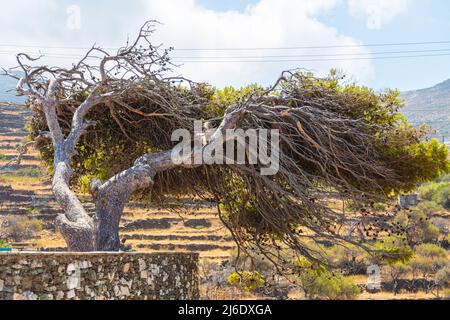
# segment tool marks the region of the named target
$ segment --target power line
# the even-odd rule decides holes
[[[440,54],[418,55],[409,55],[397,56],[375,57],[371,57],[349,58],[338,58],[316,59],[312,59],[278,60],[185,60],[173,60],[174,63],[234,63],[238,62],[253,63],[268,63],[291,62],[315,62],[338,61],[347,61],[370,60],[376,60],[399,59],[415,58],[428,57],[437,57],[450,56],[450,53],[446,54]]]
[[[174,56],[173,59],[235,59],[247,59],[270,58],[290,58],[313,57],[324,57],[347,56],[359,56],[370,55],[393,54],[420,53],[435,52],[446,52],[450,51],[450,47],[445,49],[416,50],[396,51],[375,52],[359,53],[346,53],[324,54],[314,54],[292,55],[275,55],[247,56]]]
[[[175,51],[230,51],[265,50],[286,50],[309,49],[315,49],[338,48],[344,48],[367,47],[374,47],[397,46],[424,45],[435,44],[450,44],[450,41],[433,41],[431,42],[414,42],[392,43],[364,44],[350,45],[337,45],[315,46],[303,46],[281,47],[262,47],[232,48],[175,48]]]
[[[403,110],[407,112],[407,113],[416,112],[450,112],[450,109],[438,109],[434,108],[426,109],[409,109],[408,107],[408,110]]]
[[[421,45],[440,44],[450,44],[450,41],[430,41],[426,42],[407,42],[385,43],[364,44],[346,45],[333,45],[311,46],[300,46],[278,47],[263,47],[219,48],[175,48],[174,51],[224,51],[269,50],[287,50],[310,49],[342,48],[369,47],[405,46]],[[2,43],[0,47],[30,48],[51,49],[59,49],[82,50],[86,50],[91,49],[91,47],[85,46],[68,46],[60,45],[52,46],[30,45],[26,44],[22,45],[18,44],[8,44]],[[102,49],[111,50],[116,50],[120,48],[116,47],[105,47]]]
[[[88,50],[92,48],[93,47],[87,47],[67,46],[49,46],[33,45],[29,45],[9,44],[0,44],[0,47],[20,48],[24,48],[43,49],[60,49],[79,50]],[[111,50],[116,50],[120,48],[116,47],[118,48],[111,48],[113,47],[106,48],[106,47],[102,49]]]
[[[311,59],[284,59],[266,60],[262,59],[256,60],[244,60],[240,59],[230,60],[178,60],[175,57],[172,61],[175,63],[270,63],[293,62],[316,62],[339,61],[348,61],[371,60],[376,60],[399,59],[417,58],[428,57],[439,57],[450,56],[450,53],[443,54],[435,54],[413,55],[390,56],[378,57],[359,57],[337,58]],[[58,54],[49,54],[47,55],[43,55],[44,58],[67,59],[71,59],[82,58],[83,56],[74,55]],[[0,52],[0,55],[10,55],[10,53]],[[91,59],[98,59],[101,57],[96,57],[92,56]]]
[[[276,55],[244,56],[173,56],[172,59],[255,59],[278,58],[291,58],[314,57],[324,57],[357,56],[396,54],[417,53],[444,52],[450,51],[450,48],[443,49],[416,50],[392,51],[377,52],[359,53],[346,53],[324,54],[313,54],[291,55]],[[34,52],[28,51],[24,53],[32,55],[43,55],[53,57],[61,56],[62,57],[71,57],[80,58],[85,56],[77,54],[56,53]],[[1,50],[0,54],[17,54],[13,51],[7,51]]]

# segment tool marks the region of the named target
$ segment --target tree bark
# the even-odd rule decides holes
[[[56,223],[63,236],[67,243],[69,250],[82,252],[89,251],[94,251],[95,247],[94,226],[94,221],[88,214],[77,197],[70,189],[68,184],[71,170],[70,165],[66,162],[62,161],[55,164],[54,171],[55,169],[52,186],[53,192],[57,201],[63,210],[65,214],[58,216]]]
[[[49,85],[49,90],[46,100],[41,104],[50,130],[54,148],[54,172],[52,184],[52,190],[55,196],[56,200],[63,210],[64,214],[57,216],[56,225],[66,241],[69,251],[78,252],[86,252],[95,250],[95,244],[94,221],[87,213],[79,199],[70,188],[70,178],[72,174],[72,169],[70,165],[70,161],[73,153],[73,149],[67,147],[67,142],[64,138],[57,118],[56,109],[57,104],[54,100],[54,93],[58,82],[54,81]]]
[[[97,226],[96,235],[96,249],[99,251],[120,251],[119,229],[120,221],[125,206],[134,192],[141,188],[147,188],[152,186],[155,173],[151,166],[147,165],[137,164],[131,168],[115,176],[103,185],[95,180],[91,186],[93,193],[94,201],[96,205]]]

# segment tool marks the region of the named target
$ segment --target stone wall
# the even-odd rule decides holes
[[[0,253],[0,300],[147,300],[191,300],[198,299],[198,254],[183,254],[179,253],[169,254],[130,253]]]

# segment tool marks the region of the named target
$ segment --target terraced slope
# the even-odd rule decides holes
[[[121,224],[121,237],[126,244],[131,245],[133,250],[158,252],[162,251],[199,252],[201,256],[208,259],[219,260],[229,257],[234,244],[228,231],[223,226],[218,218],[213,203],[200,203],[191,199],[185,199],[186,206],[193,209],[182,215],[171,212],[165,208],[159,208],[138,203],[132,203],[126,209]],[[50,181],[41,165],[36,151],[31,149],[19,165],[13,165],[0,172],[0,219],[9,216],[26,216],[41,221],[44,229],[37,237],[22,243],[14,243],[15,248],[28,248],[44,250],[64,250],[65,244],[60,235],[56,233],[53,223],[56,216],[60,211],[52,196]],[[0,106],[0,168],[17,157],[17,147],[26,139],[25,123],[30,114],[28,110],[12,106]],[[93,205],[89,201],[89,197],[85,197],[85,205],[88,210],[93,211]]]

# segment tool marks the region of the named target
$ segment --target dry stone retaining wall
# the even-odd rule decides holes
[[[191,300],[198,299],[198,254],[190,254],[175,253],[171,254],[129,253],[0,253],[0,300],[135,300]]]

